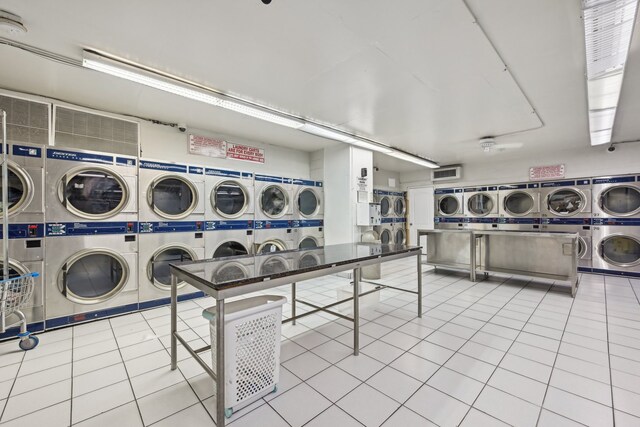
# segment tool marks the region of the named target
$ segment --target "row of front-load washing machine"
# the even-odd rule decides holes
[[[434,191],[435,215],[435,227],[442,229],[467,229],[545,232],[567,232],[579,234],[579,267],[581,271],[640,277],[640,174],[555,181],[461,188],[439,188]]]
[[[282,251],[302,247],[323,246],[323,212],[324,198],[322,182],[263,175],[142,159],[126,156],[12,142],[9,148],[9,267],[13,276],[34,272],[39,272],[31,307],[25,310],[32,329],[50,328],[167,303],[169,295],[169,263],[222,256]],[[193,288],[184,286],[179,290],[182,298],[199,296]]]
[[[374,226],[374,230],[383,244],[406,244],[406,194],[403,192],[390,191],[378,189],[373,189],[374,203],[380,204],[381,222],[380,226]]]

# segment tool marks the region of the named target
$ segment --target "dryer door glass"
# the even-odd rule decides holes
[[[314,238],[310,237],[305,237],[299,244],[299,248],[302,249],[310,249],[319,247],[317,242]]]
[[[395,200],[394,207],[394,211],[397,216],[404,216],[405,212],[405,203],[403,198],[401,197],[400,197]]]
[[[605,191],[602,195],[600,202],[602,209],[611,214],[624,216],[636,214],[636,213],[640,212],[640,189],[638,188],[626,186],[617,186]]]
[[[390,201],[388,197],[383,197],[380,202],[381,208],[381,215],[385,217],[389,215],[391,207],[390,205]]]
[[[460,206],[457,198],[450,195],[441,197],[438,203],[439,210],[441,215],[450,216],[456,214],[458,211]]]
[[[197,199],[196,191],[192,184],[181,178],[177,177],[167,177],[159,180],[153,185],[151,202],[154,209],[158,214],[170,219],[176,219],[183,218],[189,214],[195,207]]]
[[[212,282],[218,284],[240,280],[247,278],[247,273],[244,267],[240,264],[233,262],[229,262],[222,266],[214,273],[212,278]]]
[[[521,192],[513,192],[506,196],[504,200],[504,207],[507,212],[513,215],[524,215],[529,213],[533,209],[534,205],[534,201],[533,196],[527,193]]]
[[[212,256],[213,258],[234,256],[247,255],[248,251],[246,247],[240,243],[236,241],[230,241],[222,244],[217,247]]]
[[[170,264],[173,263],[185,261],[194,261],[192,254],[183,248],[177,247],[170,247],[160,251],[154,255],[152,262],[152,276],[154,284],[161,289],[169,291],[171,284]]]
[[[313,215],[317,212],[319,206],[319,202],[315,192],[309,189],[305,189],[300,192],[298,199],[298,207],[301,214],[306,217],[309,217]]]
[[[25,205],[27,202],[29,194],[29,181],[27,176],[22,171],[18,171],[8,164],[8,182],[7,186],[8,190],[8,213],[11,215]],[[2,189],[4,188],[2,185],[2,178],[0,173],[0,213],[2,213],[3,209],[1,202]]]
[[[395,234],[395,244],[404,244],[405,242],[405,234],[404,230],[397,230]]]
[[[629,236],[614,235],[605,238],[601,244],[601,256],[608,262],[612,264],[624,267],[636,265],[640,263],[640,240]]]
[[[578,258],[581,259],[583,258],[586,253],[587,249],[587,246],[585,241],[583,237],[581,236],[579,236],[578,241]]]
[[[260,269],[260,276],[268,276],[288,271],[289,269],[287,266],[286,261],[282,258],[278,256],[268,258],[261,266]]]
[[[270,217],[279,217],[286,213],[288,205],[288,198],[284,189],[278,186],[273,185],[265,188],[261,194],[260,205],[263,213]]]
[[[248,197],[245,189],[238,183],[231,181],[224,181],[215,187],[212,197],[213,206],[217,213],[224,217],[233,218],[243,214],[247,208],[248,202]]]
[[[577,191],[572,189],[562,189],[549,194],[547,201],[547,208],[554,214],[566,216],[580,212],[583,208],[585,203],[584,197]]]
[[[63,190],[62,201],[68,210],[79,216],[90,219],[103,219],[111,217],[120,211],[124,206],[128,197],[126,185],[119,176],[102,169],[84,169],[72,175],[66,175],[63,179]]]
[[[282,251],[286,250],[285,246],[281,243],[276,241],[268,241],[259,246],[258,253],[261,254],[267,254],[269,253]]]
[[[382,245],[383,244],[389,244],[393,243],[393,237],[391,231],[387,229],[386,229],[382,231],[380,237]]]
[[[483,216],[487,215],[493,210],[494,204],[492,198],[486,194],[478,193],[470,197],[468,203],[468,208],[471,213],[478,216]]]
[[[62,293],[71,301],[82,304],[93,304],[103,302],[118,294],[127,282],[128,270],[125,261],[114,254],[106,253],[93,253],[89,252],[65,264],[59,276],[59,286]]]

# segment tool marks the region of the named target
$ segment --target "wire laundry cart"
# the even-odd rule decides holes
[[[6,329],[19,325],[20,329],[18,336],[20,338],[19,347],[24,350],[30,350],[38,346],[39,340],[36,336],[32,336],[27,330],[27,321],[25,315],[19,310],[30,302],[34,287],[34,278],[38,277],[38,273],[32,273],[22,276],[10,277],[8,245],[9,239],[8,214],[9,209],[8,198],[8,151],[6,122],[7,116],[6,111],[0,110],[0,116],[2,120],[2,184],[1,188],[2,192],[1,204],[2,212],[2,274],[0,282],[0,333],[5,333]],[[17,322],[7,325],[8,318],[12,316],[19,318]]]

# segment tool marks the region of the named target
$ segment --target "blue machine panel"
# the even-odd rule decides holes
[[[636,177],[632,176],[624,176],[620,177],[597,178],[593,179],[593,184],[600,184],[619,183],[634,182],[636,181]]]
[[[315,227],[323,227],[324,220],[294,220],[293,219],[292,224],[294,228]]]
[[[547,225],[591,225],[591,218],[557,218],[542,218],[541,223]]]
[[[47,158],[52,159],[64,160],[78,162],[93,163],[113,165],[114,161],[113,156],[100,154],[86,153],[50,148],[47,151]]]
[[[50,237],[61,236],[76,236],[97,235],[120,234],[130,234],[138,232],[138,222],[63,222],[61,223],[46,223],[46,236]]]
[[[269,182],[278,183],[282,183],[284,182],[282,177],[271,176],[267,175],[262,175],[256,174],[255,176],[255,180],[258,181]]]
[[[292,221],[286,220],[255,220],[254,223],[254,229],[273,229],[292,228]]]
[[[33,157],[38,158],[42,158],[42,148],[19,145],[13,145],[12,150],[13,155],[16,156]]]
[[[540,224],[540,218],[499,218],[497,223],[504,224]]]
[[[40,238],[44,237],[44,224],[40,223],[35,224],[8,224],[9,234],[9,239],[19,239]],[[3,232],[0,226],[0,238],[3,238]]]
[[[180,164],[167,163],[154,161],[144,160],[140,160],[140,168],[147,169],[158,170],[170,172],[183,173],[188,173],[188,168],[186,165]]]
[[[156,233],[179,232],[195,232],[204,230],[204,223],[201,221],[161,221],[157,222],[140,222],[138,226],[139,233]]]
[[[593,218],[592,222],[594,226],[595,225],[607,226],[611,225],[612,226],[640,226],[640,218]]]
[[[254,220],[222,220],[220,221],[206,221],[205,226],[205,231],[222,230],[250,230],[254,228]]]

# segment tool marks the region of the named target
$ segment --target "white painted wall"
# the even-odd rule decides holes
[[[321,149],[310,153],[310,179],[318,181],[323,181],[324,177],[324,150]]]
[[[477,162],[463,164],[462,180],[453,183],[449,182],[439,183],[437,187],[463,186],[481,184],[527,182],[528,178],[528,169],[532,166],[554,165],[564,163],[566,167],[566,178],[573,178],[615,175],[640,172],[640,143],[629,143],[616,146],[616,151],[612,153],[607,153],[607,146],[595,147],[586,147],[580,150],[562,150],[540,154],[539,156],[533,157],[504,159],[500,157],[485,156],[479,153]],[[431,183],[431,173],[429,168],[421,171],[401,174],[401,180],[403,188],[422,186]]]
[[[400,179],[400,173],[386,170],[382,169],[378,169],[378,171],[373,171],[373,185],[375,189],[387,190],[392,191],[402,191]],[[391,180],[395,181],[393,186],[389,184]]]
[[[296,178],[310,179],[310,153],[237,138],[229,135],[217,134],[211,131],[195,129],[190,128],[184,133],[167,126],[151,124],[143,121],[140,126],[141,158],[181,162],[226,169],[238,170]],[[228,159],[222,159],[190,154],[188,150],[188,137],[189,133],[224,139],[231,142],[235,142],[265,149],[265,164]]]

